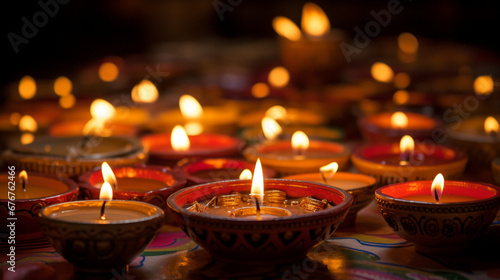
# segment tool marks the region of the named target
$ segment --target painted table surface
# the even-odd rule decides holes
[[[212,259],[206,251],[200,248],[175,226],[165,226],[148,248],[128,266],[128,270],[112,271],[107,275],[92,276],[75,273],[72,265],[67,262],[43,239],[36,240],[23,244],[16,244],[16,273],[7,271],[7,243],[0,244],[1,252],[0,258],[4,279],[37,279],[41,280],[92,279],[135,280],[144,279],[300,279],[431,279],[500,279],[500,213],[496,218],[494,223],[482,237],[466,252],[449,256],[431,256],[418,253],[414,250],[414,245],[396,236],[383,220],[375,203],[359,212],[355,226],[337,230],[331,238],[309,252],[308,257],[295,263],[276,265],[238,265],[226,263]]]

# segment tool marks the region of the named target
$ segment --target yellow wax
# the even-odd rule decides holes
[[[346,190],[351,190],[364,187],[369,186],[374,184],[376,180],[374,178],[370,177],[360,174],[349,173],[343,172],[338,172],[330,179],[327,178],[327,182],[325,183],[322,178],[320,173],[315,173],[301,174],[284,177],[284,179],[301,180],[308,181],[325,184],[336,187]]]
[[[121,178],[117,178],[117,190],[124,191],[132,191],[145,192],[165,188],[169,185],[161,181],[151,179],[147,178],[141,178],[129,177]],[[100,189],[102,185],[101,181],[93,186]]]
[[[424,194],[421,194],[417,195],[413,195],[402,197],[401,198],[401,199],[408,200],[425,202],[442,203],[458,202],[462,202],[478,200],[477,198],[468,196],[460,195],[455,195],[451,194],[443,195],[440,200],[436,202],[433,196],[432,195]]]
[[[135,220],[144,218],[149,216],[145,212],[137,211],[132,209],[120,208],[113,207],[110,205],[106,205],[105,212],[105,220],[100,220],[100,207],[83,207],[76,209],[71,209],[63,211],[59,211],[51,213],[49,217],[60,220],[64,221],[88,223],[106,223],[120,221]]]
[[[69,189],[67,185],[55,179],[36,176],[29,176],[28,184],[27,182],[25,192],[22,187],[22,182],[16,176],[15,185],[15,189],[14,191],[16,200],[21,199],[32,199],[37,198],[48,197],[61,194],[67,192]],[[0,179],[0,184],[6,187],[2,187],[2,192],[0,192],[0,199],[8,199],[8,182],[12,182],[5,176],[1,176]]]

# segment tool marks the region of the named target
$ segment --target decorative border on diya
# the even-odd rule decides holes
[[[409,211],[422,212],[434,214],[457,214],[474,212],[492,209],[496,208],[500,205],[500,201],[490,201],[480,202],[476,205],[464,206],[456,205],[456,206],[448,204],[444,205],[436,204],[429,204],[427,205],[423,204],[418,206],[410,205],[400,205],[393,202],[382,199],[375,197],[375,199],[378,205],[389,209],[393,209],[403,211]]]

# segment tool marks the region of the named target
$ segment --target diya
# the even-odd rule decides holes
[[[375,199],[387,224],[402,238],[414,243],[417,251],[433,254],[449,254],[461,251],[467,246],[470,241],[479,236],[493,221],[500,206],[500,187],[483,183],[456,181],[444,181],[443,177],[438,175],[434,181],[419,181],[400,183],[381,187],[375,191]]]

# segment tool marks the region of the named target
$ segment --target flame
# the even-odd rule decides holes
[[[270,71],[268,75],[268,81],[270,85],[277,88],[281,88],[286,86],[289,83],[290,77],[289,73],[287,69],[281,66],[277,66]]]
[[[28,180],[28,176],[26,171],[24,170],[22,170],[19,174],[19,178],[22,182],[24,180],[27,184]]]
[[[274,29],[278,34],[279,35],[288,39],[288,40],[295,41],[299,40],[301,37],[301,32],[297,25],[287,18],[285,17],[279,16],[274,18],[272,24]]]
[[[307,34],[313,36],[321,36],[329,32],[330,28],[330,23],[327,16],[321,8],[317,5],[308,1],[304,6],[302,12],[302,17],[301,26],[303,31]]]
[[[406,32],[402,32],[398,37],[398,46],[400,50],[406,53],[411,54],[415,54],[418,50],[419,44],[417,39],[413,34]]]
[[[261,122],[262,129],[265,137],[267,138],[265,139],[271,140],[275,139],[278,135],[282,133],[282,129],[280,125],[273,118],[269,117],[264,117]]]
[[[76,103],[76,99],[74,95],[70,94],[67,95],[63,96],[62,95],[59,99],[59,104],[62,108],[67,109],[72,108]]]
[[[260,82],[255,84],[254,84],[251,89],[251,93],[253,97],[258,98],[263,98],[269,95],[270,90],[268,85],[264,83]]]
[[[406,73],[404,72],[403,72],[396,74],[394,77],[394,86],[399,89],[403,89],[407,88],[410,84],[411,80],[410,76]]]
[[[73,86],[71,81],[66,77],[65,76],[61,76],[57,78],[54,83],[54,92],[59,96],[66,96],[70,94]]]
[[[239,177],[240,180],[248,180],[252,179],[252,172],[248,169],[244,169],[241,173]]]
[[[279,105],[276,105],[271,107],[265,112],[265,116],[272,118],[276,120],[282,120],[286,118],[287,112],[285,108]]]
[[[98,70],[98,74],[101,80],[108,82],[112,82],[112,81],[116,80],[119,74],[119,70],[117,65],[111,62],[105,62],[100,65],[100,66]]]
[[[113,105],[106,101],[102,99],[97,99],[92,102],[92,103],[90,107],[91,116],[96,119],[101,119],[99,120],[105,121],[110,119],[114,117],[116,110]]]
[[[400,141],[400,153],[413,153],[415,146],[415,145],[414,141],[412,137],[408,135],[406,135],[402,137]]]
[[[145,79],[140,82],[140,83],[133,87],[131,94],[131,96],[132,100],[136,103],[152,103],[156,101],[158,99],[159,95],[158,91],[155,85],[150,81]]]
[[[372,65],[371,70],[371,74],[374,79],[380,82],[384,82],[388,83],[392,81],[394,76],[393,70],[386,64],[381,62],[377,62]]]
[[[487,134],[495,134],[499,132],[499,124],[497,120],[493,117],[492,116],[488,116],[485,120],[484,125],[484,129]]]
[[[9,118],[12,125],[18,125],[22,116],[21,115],[21,114],[17,112],[13,112],[12,114],[11,112],[10,118]]]
[[[93,118],[87,122],[82,130],[82,134],[85,135],[105,136],[105,122],[100,119]]]
[[[264,191],[264,183],[262,165],[261,166],[260,158],[258,158],[255,167],[253,174],[254,173],[252,181],[251,190],[251,195],[257,195],[257,197],[260,203],[262,203],[263,199]]]
[[[399,90],[394,93],[393,98],[394,103],[401,105],[405,104],[409,101],[410,97],[410,95],[408,91],[404,90]]]
[[[117,187],[117,180],[115,175],[111,168],[107,162],[103,162],[101,166],[101,170],[104,181],[109,183],[111,185],[116,189]]]
[[[431,188],[431,192],[433,195],[436,201],[439,201],[441,198],[443,192],[444,186],[444,178],[442,174],[440,173],[438,174],[437,174],[432,183]]]
[[[197,119],[201,118],[203,114],[203,110],[201,106],[197,100],[193,97],[193,96],[185,94],[187,95],[182,95],[179,100],[179,105],[182,115],[187,119]]]
[[[390,124],[391,122],[391,127],[397,129],[403,129],[407,127],[408,123],[408,119],[406,115],[402,112],[396,112],[391,115]]]
[[[491,76],[487,75],[482,75],[484,76],[479,76],[475,79],[474,84],[474,89],[476,94],[481,95],[489,95],[493,92],[494,86],[494,82]]]
[[[100,192],[99,199],[102,200],[106,200],[111,201],[113,198],[113,190],[111,186],[108,182],[104,182],[101,187]]]
[[[324,166],[320,167],[320,171],[322,174],[326,174],[325,173],[329,175],[328,178],[329,179],[330,179],[334,176],[337,171],[339,166],[337,162],[333,162],[329,164]]]
[[[304,132],[300,131],[296,131],[292,136],[291,143],[292,141],[292,146],[293,150],[299,153],[302,153],[308,149],[309,145],[309,140],[307,136]]]
[[[27,145],[33,142],[34,140],[34,135],[32,133],[28,132],[24,133],[23,133],[20,138],[20,141],[22,145]]]
[[[187,135],[198,135],[202,133],[203,131],[203,126],[200,122],[196,121],[190,121],[185,124],[184,127],[186,131]]]
[[[178,125],[176,125],[173,129],[171,135],[171,144],[174,151],[187,151],[190,147],[190,142],[185,130],[182,126]]]
[[[27,75],[22,78],[19,83],[18,90],[21,97],[21,98],[26,99],[30,99],[34,97],[36,93],[37,89],[37,87],[35,81],[31,76]]]
[[[32,132],[36,132],[38,127],[37,124],[36,120],[31,116],[29,115],[23,115],[19,121],[19,129],[22,131]]]

